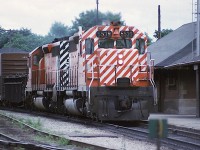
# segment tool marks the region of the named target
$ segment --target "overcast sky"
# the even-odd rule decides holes
[[[52,23],[56,21],[62,22],[66,25],[70,26],[75,17],[78,17],[81,12],[88,10],[96,9],[96,0],[0,0],[0,26],[6,29],[19,29],[22,27],[30,29],[34,33],[43,35],[47,34],[49,30]],[[135,26],[145,32],[152,36],[154,31],[157,29],[157,10],[158,5],[162,6],[161,7],[161,28],[164,29],[168,28],[175,29],[186,23],[192,22],[192,0],[99,0],[99,11],[104,12],[102,13],[109,11],[113,13],[121,13],[122,19],[125,21],[127,25]]]

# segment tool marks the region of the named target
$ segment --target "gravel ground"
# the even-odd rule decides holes
[[[111,149],[124,150],[154,150],[156,149],[156,145],[151,144],[151,143],[134,140],[127,139],[123,136],[107,132],[97,129],[99,128],[90,127],[83,125],[73,123],[65,122],[38,116],[39,117],[35,117],[27,114],[10,112],[8,111],[0,110],[0,113],[7,113],[5,114],[10,115],[13,117],[21,119],[29,119],[37,121],[38,121],[39,119],[42,124],[42,129],[49,132],[53,133],[57,135],[62,136],[68,139],[79,141],[96,145],[107,147]],[[161,147],[161,150],[169,150],[169,149],[165,147]]]

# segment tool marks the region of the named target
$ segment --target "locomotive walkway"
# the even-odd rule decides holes
[[[166,119],[168,123],[168,125],[176,126],[177,127],[182,128],[186,128],[196,130],[200,130],[200,118],[198,118],[194,115],[179,115],[163,114],[151,114],[149,118],[149,120],[152,119]]]

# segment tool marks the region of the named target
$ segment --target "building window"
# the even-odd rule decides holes
[[[177,78],[175,73],[173,72],[172,72],[168,74],[167,80],[167,84],[168,90],[176,90],[177,88]]]

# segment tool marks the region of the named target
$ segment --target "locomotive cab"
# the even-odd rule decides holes
[[[87,31],[87,38],[83,36],[82,42],[84,43],[83,48],[83,52],[85,50],[85,62],[84,62],[86,78],[86,85],[88,89],[87,95],[88,97],[86,105],[87,106],[88,114],[101,120],[136,120],[147,119],[149,115],[149,111],[154,108],[148,108],[153,105],[154,97],[155,83],[154,85],[152,73],[149,69],[149,65],[147,61],[147,39],[144,34],[134,27],[124,26],[120,26],[119,23],[113,23],[109,26],[97,26]]]

